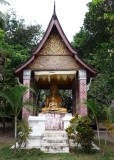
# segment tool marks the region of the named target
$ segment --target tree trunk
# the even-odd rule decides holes
[[[14,151],[14,155],[16,155],[16,147],[17,135],[17,116],[15,116],[15,146]]]
[[[99,147],[101,147],[100,142],[100,137],[99,130],[99,126],[97,122],[97,131],[98,135]]]
[[[5,118],[2,118],[3,127],[3,131],[5,134],[5,128],[6,130],[5,125]]]
[[[106,129],[105,141],[104,151],[103,156],[105,155],[107,142],[107,131]]]

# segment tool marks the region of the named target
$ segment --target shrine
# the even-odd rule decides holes
[[[65,35],[60,24],[56,14],[55,8],[54,6],[54,11],[45,34],[37,48],[31,55],[31,56],[27,61],[14,71],[15,76],[19,78],[19,81],[29,88],[30,88],[32,83],[36,85],[37,89],[50,89],[51,95],[46,98],[46,105],[41,110],[41,114],[40,112],[37,116],[34,112],[30,112],[24,107],[22,111],[22,118],[26,120],[32,128],[32,132],[29,141],[28,148],[40,148],[47,153],[48,151],[53,153],[58,152],[69,152],[67,141],[67,136],[64,130],[70,124],[70,120],[73,114],[77,112],[82,116],[87,115],[87,106],[83,103],[87,98],[87,85],[89,84],[91,77],[95,77],[98,72],[85,63],[79,56],[77,52],[71,45]],[[72,108],[71,114],[66,108],[61,105],[62,100],[60,96],[57,95],[57,89],[72,90],[72,97],[73,101]],[[35,95],[28,89],[26,93],[23,98],[23,102],[32,97],[33,101],[35,100]],[[52,139],[56,139],[57,147],[56,148],[54,143],[55,151],[52,145],[50,150],[49,148]],[[61,141],[61,145],[57,144]],[[48,144],[49,139],[50,143]]]

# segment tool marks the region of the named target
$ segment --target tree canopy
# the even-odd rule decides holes
[[[86,62],[91,65],[98,70],[99,73],[92,84],[88,94],[89,98],[93,98],[94,99],[96,98],[99,104],[104,104],[108,105],[110,104],[112,99],[114,99],[114,90],[113,92],[114,84],[114,58],[113,37],[113,21],[114,17],[113,13],[114,9],[113,1],[111,0],[91,0],[93,1],[87,4],[89,11],[86,13],[83,25],[80,30],[79,32],[74,35],[72,44],[79,52],[79,56],[83,58],[85,62]]]
[[[6,23],[5,24],[6,19],[5,21],[5,16],[1,10],[0,12],[0,28],[3,29],[5,27]],[[8,2],[4,0],[0,0],[0,4],[5,5],[9,5],[9,3]]]
[[[7,24],[3,27],[0,26],[0,90],[3,94],[6,90],[6,93],[10,93],[8,91],[15,87],[17,85],[17,81],[15,77],[14,76],[13,72],[18,66],[26,61],[31,55],[31,51],[35,50],[43,34],[42,26],[38,24],[32,25],[33,24],[27,25],[26,25],[23,18],[18,19],[16,13],[12,10],[5,15],[4,14],[5,20],[5,24]],[[2,97],[0,97],[0,113],[4,112],[5,113],[4,118],[7,114],[8,116],[11,112],[11,109],[9,105],[8,100]],[[11,97],[15,99],[15,96],[13,96]],[[17,91],[17,94],[20,94],[18,92],[20,91]],[[22,96],[21,98],[21,103],[22,101]],[[10,95],[10,96],[14,93],[8,95]],[[16,96],[18,97],[20,95]],[[0,21],[1,23],[1,18]]]
[[[6,83],[10,85],[10,86],[15,84],[13,80],[12,82],[12,77],[14,80],[13,74],[13,70],[19,66],[21,64],[27,60],[30,56],[31,51],[35,50],[43,34],[42,26],[38,24],[34,25],[25,25],[24,20],[25,19],[19,18],[21,19],[17,19],[16,13],[13,11],[12,11],[6,14],[6,26],[4,30],[0,29],[0,58],[1,62],[0,67],[0,72],[2,72],[2,74],[4,81],[1,82],[6,84]],[[3,84],[2,85],[3,88]]]
[[[42,37],[44,32],[43,33],[42,26],[38,24],[32,25],[33,24],[27,25],[25,25],[25,20],[23,18],[17,19],[17,17],[15,11],[11,10],[12,11],[8,11],[10,12],[6,14],[6,25],[7,23],[5,30],[7,34],[6,33],[5,41],[9,44],[14,46],[15,48],[20,50],[22,48],[18,48],[17,46],[18,44],[24,48],[28,50],[28,52],[32,51],[37,48],[36,47],[40,41]]]
[[[83,25],[78,33],[75,34],[73,40],[72,44],[77,50],[78,48],[79,56],[86,62],[96,68],[99,72],[97,76],[92,83],[92,84],[88,93],[88,97],[96,100],[100,105],[104,104],[109,105],[112,99],[114,99],[114,91],[112,90],[114,82],[114,70],[113,37],[113,21],[114,17],[113,13],[114,7],[112,0],[91,0],[93,1],[87,4],[89,11],[86,13]],[[13,86],[17,83],[14,81],[13,70],[21,64],[27,60],[30,56],[31,51],[35,50],[36,47],[40,41],[44,33],[41,25],[37,24],[33,25],[26,25],[23,18],[18,19],[16,13],[13,11],[11,11],[5,15],[6,25],[4,29],[0,27],[0,74],[2,71],[2,76],[3,80],[0,84],[0,89],[5,89],[9,87]],[[2,0],[0,2],[6,2]]]

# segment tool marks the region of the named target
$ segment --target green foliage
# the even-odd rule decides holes
[[[102,120],[102,114],[101,116],[102,110],[101,106],[100,108],[96,100],[95,98],[95,100],[91,99],[87,99],[89,100],[85,101],[85,105],[86,103],[88,107],[88,110],[90,110],[89,116],[92,120],[93,122],[94,120],[97,126],[97,131],[99,143],[99,148],[101,145],[100,141],[99,126],[99,120]]]
[[[19,114],[24,106],[27,106],[29,102],[27,101],[23,102],[22,100],[25,93],[28,88],[29,87],[24,86],[20,86],[16,85],[16,86],[10,89],[6,89],[1,92],[0,93],[0,97],[3,97],[10,105],[10,111],[12,116],[13,114],[13,118],[15,122],[15,147],[14,154],[16,154],[16,149],[17,133],[17,119]],[[4,117],[4,114],[3,115]]]
[[[9,5],[9,3],[8,2],[4,0],[0,0],[0,3],[5,5]]]
[[[9,88],[12,86],[14,86],[16,84],[16,80],[13,74],[13,70],[21,64],[19,63],[23,63],[28,57],[28,55],[24,55],[22,54],[22,50],[16,51],[16,49],[14,49],[14,46],[10,45],[9,44],[5,42],[5,38],[6,34],[3,30],[0,30],[0,60],[2,60],[1,64],[0,65],[0,71],[2,74],[3,80],[0,84],[0,89],[2,86],[2,89]]]
[[[5,16],[0,10],[0,29],[4,29],[6,25],[6,21]],[[5,5],[9,5],[9,3],[8,2],[4,0],[0,0],[0,4]]]
[[[76,129],[77,132],[76,136],[77,134],[77,138],[76,142],[80,144],[81,144],[81,146],[84,151],[84,152],[89,153],[91,152],[92,148],[92,143],[95,135],[91,127],[90,128],[91,121],[86,119],[79,121],[78,125]]]
[[[42,26],[37,24],[35,25],[30,25],[26,26],[24,23],[24,21],[22,18],[18,20],[15,12],[11,11],[13,12],[8,14],[5,16],[7,26],[6,26],[4,31],[0,29],[0,77],[2,74],[2,81],[0,81],[0,90],[2,90],[4,94],[4,92],[8,91],[9,94],[9,92],[16,84],[17,86],[17,81],[13,73],[14,70],[27,60],[30,56],[30,54],[29,54],[31,50],[35,49],[36,45],[38,45],[39,42],[43,34],[43,32],[41,27]],[[13,109],[14,108],[15,108],[15,115],[17,116],[20,111],[21,111],[22,107],[21,106],[20,107],[21,103],[17,107],[18,100],[14,102],[16,102],[16,106],[12,107],[11,106],[6,99],[7,98],[0,97],[0,104],[2,104],[2,106],[0,108],[2,115],[2,117],[4,113],[4,117],[9,116],[7,117],[11,116]],[[11,101],[15,99],[15,95],[14,94],[14,99],[11,99]],[[21,100],[22,102],[22,97]]]
[[[70,126],[64,130],[66,131],[69,138],[74,139],[76,137],[75,134],[75,128],[74,130],[73,126]]]
[[[94,43],[93,45],[91,42],[91,38],[89,34],[89,33],[84,30],[84,27],[81,27],[80,32],[75,34],[73,37],[73,42],[70,44],[74,45],[72,46],[78,50],[79,54],[80,57],[85,58],[86,56],[86,59],[89,55],[90,52],[91,54],[91,48],[93,48]],[[90,46],[91,44],[91,47],[87,47],[88,46]]]
[[[113,1],[111,0],[91,0],[93,1],[88,4],[89,11],[86,13],[83,26],[81,28],[80,32],[75,34],[72,44],[75,48],[77,48],[79,52],[79,56],[87,63],[95,68],[99,71],[99,73],[96,77],[92,83],[92,84],[88,93],[88,98],[95,99],[96,99],[100,107],[104,104],[108,106],[114,98],[113,90],[114,86],[114,58],[113,37],[113,17],[114,19],[113,12],[114,8]]]
[[[98,152],[93,154],[88,154],[84,153],[80,150],[76,149],[77,150],[70,152],[72,153],[59,153],[55,154],[49,153],[48,154],[43,152],[39,149],[26,149],[18,150],[18,151],[15,157],[11,156],[13,155],[13,150],[9,148],[13,145],[11,143],[7,143],[7,141],[5,142],[0,142],[0,156],[1,160],[5,159],[6,160],[10,160],[8,159],[15,160],[113,160],[114,154],[114,143],[108,142],[107,144],[107,148],[106,152],[105,157],[100,154],[102,153]],[[104,144],[104,141],[101,142]],[[97,145],[97,141],[95,141],[96,143]]]
[[[23,106],[24,105],[22,101],[23,95],[24,95],[26,90],[27,90],[27,87],[23,86],[16,86],[10,89],[6,89],[1,92],[0,91],[0,96],[5,98],[7,101],[8,102],[9,102],[12,112],[12,113],[14,116],[18,116]]]
[[[71,122],[71,126],[69,126],[66,130],[67,133],[69,138],[73,138],[75,143],[76,141],[79,144],[81,144],[82,150],[87,153],[90,153],[92,149],[92,144],[94,137],[95,134],[94,133],[91,127],[90,128],[91,120],[87,117],[80,117],[78,113],[76,113],[73,118],[72,118],[70,122]]]
[[[7,36],[5,38],[6,42],[11,45],[13,45],[15,49],[18,47],[15,47],[19,44],[21,46],[29,52],[32,50],[32,52],[35,48],[36,50],[36,47],[40,41],[42,37],[44,32],[43,33],[42,26],[38,24],[32,25],[28,25],[26,26],[24,22],[24,19],[20,18],[22,19],[17,19],[16,13],[12,10],[10,12],[6,14],[6,20],[7,26],[5,30],[7,32]]]
[[[104,113],[106,118],[104,120],[104,124],[107,131],[108,132],[112,135],[110,136],[114,136],[114,128],[112,124],[114,115],[114,108],[110,106],[108,108],[105,104],[103,107],[102,113]]]
[[[94,0],[88,4],[89,10],[90,11],[86,13],[86,16],[84,20],[84,26],[87,31],[94,36],[95,39],[96,37],[96,43],[108,42],[109,40],[112,36],[113,21],[111,19],[113,18],[109,18],[112,16],[110,16],[113,12],[113,1],[111,0]],[[106,17],[107,14],[107,19]]]
[[[102,117],[101,115],[103,107],[100,108],[95,98],[93,101],[93,99],[89,99],[83,103],[87,104],[87,106],[89,111],[89,115],[87,115],[91,118],[89,119],[95,120],[96,124],[98,120],[99,118],[99,120],[103,118]]]
[[[58,93],[58,95],[62,97],[62,107],[67,108],[67,111],[71,113],[72,113],[72,90],[59,90]]]
[[[96,99],[98,103],[100,108],[98,109],[100,109],[103,104],[107,105],[108,107],[110,104],[112,99],[113,101],[114,97],[114,91],[112,87],[113,87],[113,75],[112,77],[109,73],[105,74],[99,73],[95,79],[92,83],[90,87],[90,90],[88,92],[88,98],[93,99],[93,100]]]
[[[103,152],[103,156],[104,155],[106,151],[107,137],[107,133],[111,133],[110,134],[113,138],[114,134],[114,128],[112,124],[112,122],[114,114],[114,109],[110,106],[107,107],[106,105],[102,105],[100,108],[96,100],[89,99],[84,103],[87,104],[88,108],[88,110],[89,108],[91,112],[89,112],[89,117],[93,120],[94,120],[97,126],[97,131],[99,143],[99,147],[101,148],[101,143],[99,131],[99,121],[100,119],[102,123],[103,123],[106,130],[105,129],[106,134],[105,139],[105,144],[103,148],[104,148]]]
[[[0,62],[0,70],[2,73],[2,74],[4,81],[2,85],[4,89],[6,83],[8,87],[13,86],[17,83],[16,82],[13,74],[14,69],[15,69],[20,66],[20,64],[24,63],[30,56],[31,49],[32,50],[34,50],[38,44],[40,40],[43,35],[43,32],[40,24],[32,25],[28,25],[27,27],[24,23],[24,19],[17,19],[16,13],[13,11],[12,11],[6,14],[6,20],[7,26],[5,27],[5,31],[4,31],[0,29],[0,60],[2,59],[4,60],[2,64]],[[13,82],[12,80],[13,78]]]
[[[19,122],[17,126],[17,133],[18,133],[17,137],[17,141],[19,145],[19,149],[21,146],[26,147],[27,143],[28,143],[27,139],[29,138],[29,133],[32,131],[28,124],[23,120],[19,121]]]

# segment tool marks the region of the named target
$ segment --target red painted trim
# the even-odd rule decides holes
[[[76,55],[75,54],[75,59],[83,66],[89,71],[93,73],[95,75],[99,72],[90,67],[85,63]]]
[[[55,21],[55,24],[59,32],[59,33],[61,36],[64,42],[68,48],[72,53],[77,54],[77,53],[72,47],[69,42],[64,33],[58,20],[57,18]]]
[[[43,46],[49,36],[50,33],[53,27],[56,26],[57,29],[61,37],[68,48],[75,57],[75,58],[77,61],[78,62],[88,70],[91,72],[92,72],[92,74],[96,75],[97,73],[97,71],[96,71],[83,62],[77,55],[77,53],[73,48],[69,42],[63,31],[61,26],[58,20],[57,16],[53,15],[51,19],[47,29],[44,36],[41,41],[39,45],[36,50],[36,52],[35,50],[32,54],[32,57],[29,59],[27,61],[14,71],[14,74],[18,74],[18,72],[19,72],[23,69],[30,63],[32,62],[30,61],[33,61],[35,57],[35,55],[37,55]]]
[[[14,70],[14,74],[17,74],[19,72],[31,62],[32,62],[32,61],[34,58],[34,56],[33,56],[28,59],[30,60],[28,60],[23,64],[21,66]]]
[[[54,20],[52,18],[51,20],[48,27],[46,32],[41,42],[36,50],[33,54],[34,55],[38,53],[43,46],[47,39],[54,25]]]

